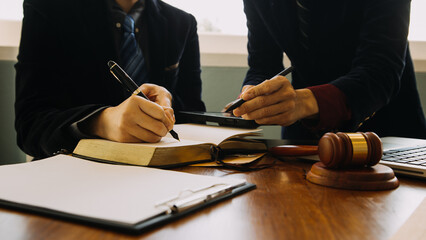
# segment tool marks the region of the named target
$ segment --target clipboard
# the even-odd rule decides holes
[[[86,224],[132,233],[139,233],[182,217],[218,202],[254,189],[256,186],[241,179],[224,178],[191,174],[173,171],[142,167],[115,165],[89,161],[66,155],[58,155],[49,158],[28,163],[0,166],[0,205],[2,206]],[[164,184],[153,185],[154,181],[165,180],[170,185]],[[103,188],[93,189],[94,186],[101,186],[105,184]],[[144,186],[144,189],[135,189],[135,186]],[[147,181],[140,184],[141,179]],[[75,193],[81,193],[76,197]],[[123,186],[127,184],[132,186]],[[94,210],[90,208],[98,208]]]

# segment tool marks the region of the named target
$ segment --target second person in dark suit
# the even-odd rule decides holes
[[[248,34],[249,70],[244,81],[244,87],[241,96],[247,102],[233,111],[235,115],[254,120],[260,124],[276,124],[284,126],[283,137],[305,139],[319,138],[324,132],[331,131],[351,132],[356,131],[374,131],[380,136],[393,136],[426,138],[426,125],[417,89],[414,71],[407,40],[410,11],[410,0],[376,0],[358,1],[352,0],[330,1],[298,0],[244,0],[244,8],[247,18]],[[270,79],[283,69],[283,52],[286,53],[295,69],[292,74],[292,82],[282,76]]]

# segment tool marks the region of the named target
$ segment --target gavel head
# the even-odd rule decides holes
[[[338,168],[359,167],[376,165],[380,160],[383,153],[381,140],[374,132],[367,132],[363,133],[359,132],[355,133],[345,133],[339,132],[337,133],[326,133],[320,140],[318,146],[318,152],[321,162],[328,168]]]

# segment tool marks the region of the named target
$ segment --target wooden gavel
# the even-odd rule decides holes
[[[375,133],[369,132],[345,133],[340,132],[336,133],[327,133],[322,136],[317,146],[292,146],[286,145],[274,147],[268,151],[277,156],[292,156],[311,155],[318,154],[321,162],[314,163],[310,170],[306,175],[306,179],[312,183],[324,186],[336,188],[358,190],[387,190],[396,188],[400,185],[392,169],[384,165],[377,164],[381,159],[383,152],[382,144],[380,139]]]
[[[268,151],[276,156],[290,156],[313,155],[318,154],[321,162],[328,168],[344,168],[370,166],[376,165],[380,160],[383,153],[381,140],[375,133],[371,132],[343,133],[344,132],[330,133],[323,134],[317,146],[303,145],[286,145],[273,147]]]

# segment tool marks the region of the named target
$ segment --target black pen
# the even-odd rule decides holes
[[[137,95],[149,100],[149,99],[139,88],[139,87],[131,78],[118,64],[113,61],[109,60],[107,64],[110,69],[110,71],[115,78],[125,87],[125,89],[132,93],[133,95]],[[174,139],[179,140],[178,134],[172,129],[169,133],[171,134]]]
[[[234,100],[231,105],[225,112],[230,112],[235,109],[242,105],[242,104],[246,101],[241,98]],[[285,76],[291,72],[295,68],[292,66],[290,66],[274,76],[273,78],[274,78],[281,75],[281,76]]]

